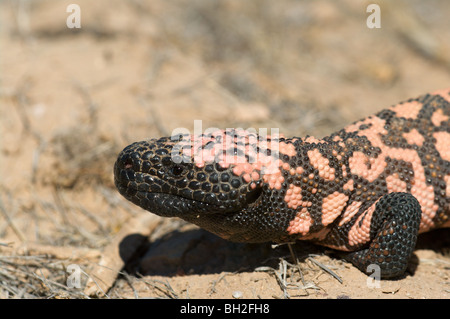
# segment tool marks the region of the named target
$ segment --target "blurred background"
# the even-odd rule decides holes
[[[111,170],[118,152],[132,142],[152,137],[167,136],[177,127],[193,128],[194,120],[203,120],[203,129],[208,127],[277,128],[287,136],[312,135],[322,137],[368,115],[403,100],[450,86],[450,2],[443,0],[376,1],[381,10],[381,28],[369,29],[366,22],[370,14],[366,10],[371,1],[237,0],[138,0],[54,1],[50,0],[4,1],[0,2],[0,249],[3,254],[19,254],[16,249],[27,242],[45,247],[80,247],[101,251],[131,216],[146,213],[121,198],[114,189]],[[0,286],[0,296],[44,296],[52,295],[51,288],[39,287],[39,278],[29,287],[30,275],[17,273],[23,263],[9,264],[2,260],[8,276],[0,271],[0,282],[10,282]],[[77,3],[81,10],[81,29],[69,29],[65,21],[71,13],[65,12],[70,3]],[[63,275],[46,270],[56,283],[65,281]],[[38,263],[32,267],[43,270],[48,267]]]

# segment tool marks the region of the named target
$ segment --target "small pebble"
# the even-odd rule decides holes
[[[234,291],[232,294],[233,298],[238,299],[242,298],[243,296],[242,292],[240,291]]]

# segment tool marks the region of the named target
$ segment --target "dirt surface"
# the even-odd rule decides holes
[[[131,142],[170,134],[174,129],[183,127],[193,131],[195,120],[202,120],[202,130],[210,127],[277,128],[287,136],[312,135],[322,137],[350,123],[407,98],[450,86],[450,5],[448,1],[378,1],[381,11],[381,28],[371,29],[366,25],[368,1],[269,1],[151,0],[37,1],[0,1],[0,298],[243,298],[450,298],[450,237],[448,228],[422,235],[405,277],[376,284],[332,251],[304,242],[292,246],[300,264],[294,267],[288,246],[254,245],[229,243],[178,219],[163,219],[140,209],[123,199],[115,190],[112,179],[112,167],[119,151]],[[81,29],[69,29],[66,24],[68,4],[76,2],[81,9]]]

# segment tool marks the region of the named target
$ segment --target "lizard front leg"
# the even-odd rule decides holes
[[[411,255],[415,247],[422,213],[418,200],[412,195],[408,193],[391,193],[381,197],[377,203],[370,222],[370,243],[368,247],[364,249],[346,254],[344,258],[352,263],[362,271],[368,274],[371,273],[369,265],[375,265],[379,267],[381,278],[390,278],[398,276],[404,273]]]

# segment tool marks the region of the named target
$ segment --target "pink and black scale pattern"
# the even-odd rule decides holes
[[[263,137],[251,131],[239,129],[216,130],[196,136],[182,135],[133,143],[120,153],[114,169],[116,186],[123,196],[143,208],[162,216],[176,216],[198,225],[226,239],[243,242],[284,242],[296,240],[309,240],[347,253],[345,258],[365,272],[371,263],[380,266],[382,278],[395,277],[403,274],[415,245],[417,234],[441,227],[450,227],[450,90],[443,90],[406,101],[353,124],[323,139],[274,136]]]

